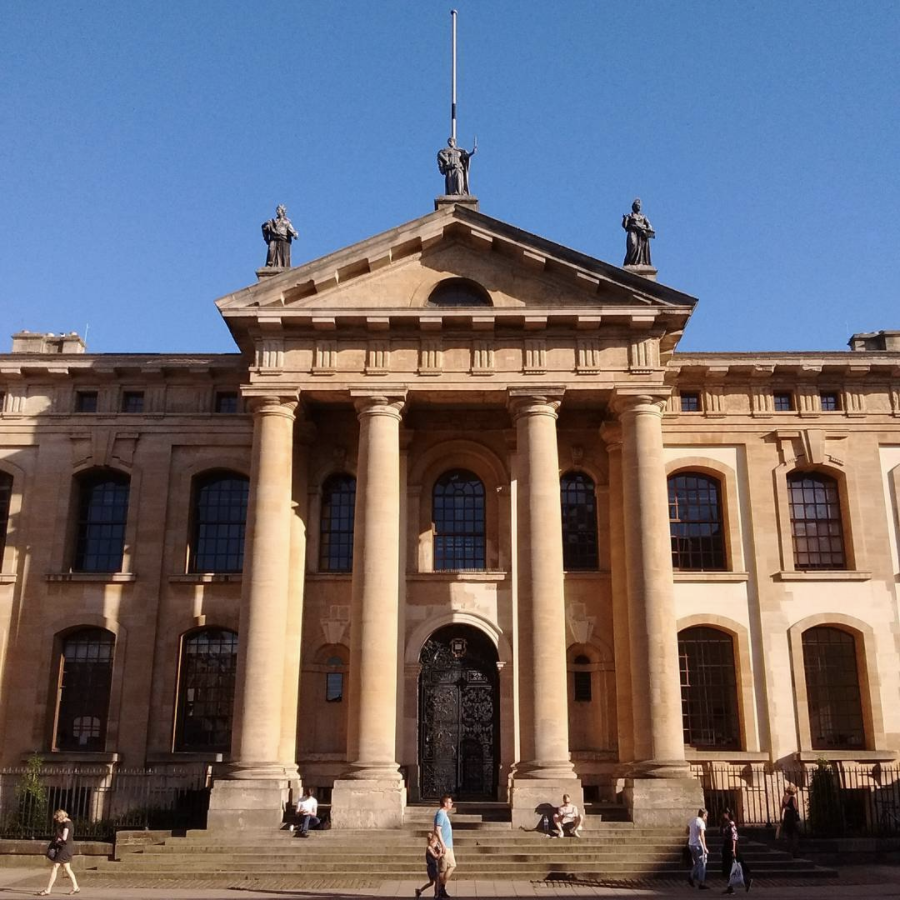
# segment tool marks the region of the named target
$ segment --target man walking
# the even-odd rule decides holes
[[[689,821],[689,838],[688,843],[693,865],[688,880],[691,887],[697,886],[701,890],[708,889],[706,882],[706,866],[708,858],[708,849],[705,836],[706,826],[708,813],[706,809],[700,808],[696,816]]]
[[[450,896],[447,892],[446,887],[456,867],[456,862],[453,849],[453,838],[452,827],[449,817],[449,813],[453,806],[453,801],[451,795],[444,795],[441,799],[441,804],[434,818],[434,829],[442,848],[442,855],[440,859],[440,890],[437,896],[446,900]]]

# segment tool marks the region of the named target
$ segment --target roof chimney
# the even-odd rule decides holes
[[[33,333],[26,330],[12,335],[12,353],[35,354],[82,354],[86,352],[86,345],[84,340],[75,332],[57,335],[53,333]]]

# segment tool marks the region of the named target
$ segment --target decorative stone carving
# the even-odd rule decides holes
[[[386,340],[373,340],[368,342],[367,354],[366,375],[387,375],[390,371],[390,342]]]
[[[493,342],[489,340],[475,340],[472,346],[472,374],[483,375],[494,374],[494,353]]]
[[[524,342],[524,361],[523,372],[526,374],[545,374],[547,367],[547,356],[546,343],[545,339],[529,339]]]
[[[577,354],[576,369],[577,373],[586,375],[599,373],[601,366],[601,343],[599,339],[595,338],[582,338],[577,341]]]
[[[430,337],[421,339],[419,357],[419,375],[430,376],[440,375],[443,370],[443,343],[441,338]]]
[[[574,603],[567,606],[567,623],[570,634],[575,642],[581,644],[588,644],[593,634],[596,623],[596,617],[587,615],[586,605],[582,603]]]
[[[631,341],[629,350],[630,362],[629,366],[632,374],[648,374],[659,367],[659,339],[655,337],[645,337]]]
[[[256,351],[256,364],[259,369],[279,369],[283,368],[284,362],[284,344],[282,339],[278,338],[266,338],[257,342]]]
[[[321,340],[316,342],[313,370],[313,374],[320,375],[334,375],[337,369],[337,341],[331,340]]]

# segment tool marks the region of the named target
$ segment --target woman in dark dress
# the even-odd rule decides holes
[[[725,809],[722,815],[722,873],[727,885],[729,880],[732,866],[736,860],[742,866],[745,890],[749,892],[751,888],[752,878],[749,868],[738,850],[738,837],[737,828],[731,810]],[[723,893],[734,894],[734,889],[730,884]]]
[[[52,868],[48,885],[46,889],[39,892],[40,896],[50,895],[61,865],[72,884],[71,895],[81,892],[70,864],[75,850],[73,824],[65,811],[60,809],[55,812],[53,817],[54,833],[54,843],[58,848],[58,853],[52,863]]]

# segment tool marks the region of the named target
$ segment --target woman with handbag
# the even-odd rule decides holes
[[[70,896],[79,893],[80,889],[71,866],[71,862],[75,850],[73,824],[65,810],[59,809],[53,815],[54,838],[48,848],[47,855],[53,864],[48,885],[46,889],[39,892],[38,896],[45,896],[50,894],[56,880],[60,866],[62,866],[72,885]]]
[[[727,884],[724,894],[733,894],[735,885],[743,884],[745,891],[749,892],[752,884],[752,877],[749,868],[738,850],[738,836],[736,824],[731,810],[725,809],[722,815],[722,872]]]

